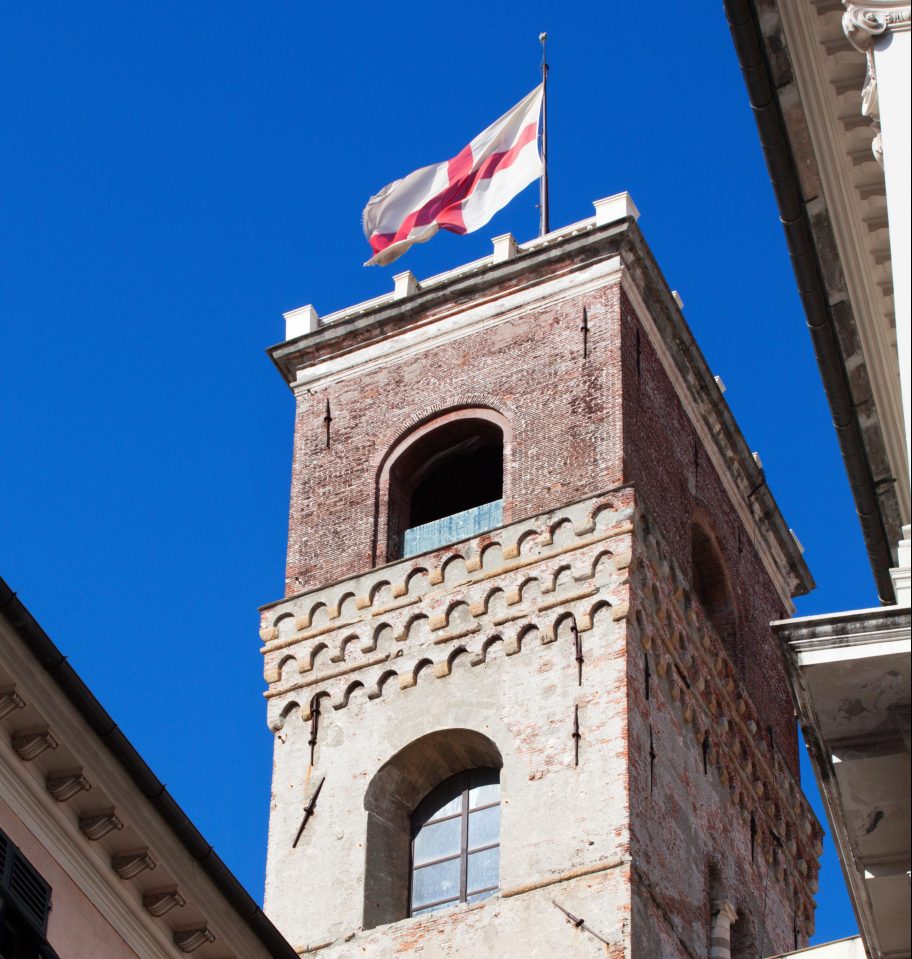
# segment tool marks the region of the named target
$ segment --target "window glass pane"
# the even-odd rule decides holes
[[[497,885],[499,874],[499,846],[479,852],[468,854],[467,893],[471,894],[474,891]]]
[[[415,838],[413,857],[416,865],[460,853],[462,817],[458,817],[422,827]]]
[[[413,884],[412,901],[413,909],[428,903],[459,896],[460,858],[440,863],[415,869],[413,873]]]
[[[491,803],[498,802],[500,798],[500,784],[496,782],[490,784],[475,786],[469,790],[469,802],[470,808],[474,808]]]
[[[436,819],[461,812],[462,800],[462,794],[461,792],[436,810],[429,811],[428,819]]]
[[[468,848],[472,849],[499,842],[499,824],[500,806],[498,805],[470,813],[469,817]]]
[[[467,897],[466,901],[470,903],[480,901],[494,895],[497,890],[495,889],[490,889],[485,891],[469,895]]]

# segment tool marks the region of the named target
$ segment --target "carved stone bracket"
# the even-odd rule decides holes
[[[186,901],[176,888],[152,891],[143,896],[143,907],[154,917],[159,918],[167,914],[171,909],[184,907]]]
[[[129,880],[135,877],[147,869],[154,869],[157,864],[147,847],[142,849],[120,854],[113,856],[111,861],[112,867],[122,879]]]
[[[35,730],[23,731],[14,735],[12,739],[13,748],[22,760],[27,762],[32,761],[48,749],[55,749],[59,746],[57,740],[47,728]]]
[[[186,953],[190,953],[206,943],[213,942],[215,938],[214,934],[210,931],[207,925],[202,925],[191,928],[175,931],[173,935],[173,941],[182,952]]]
[[[844,31],[851,44],[861,52],[869,52],[876,38],[890,29],[909,30],[912,17],[912,8],[909,4],[890,0],[865,0],[861,3],[844,0],[846,11],[843,15],[842,22]]]
[[[21,709],[25,707],[25,702],[22,698],[16,691],[15,687],[4,687],[0,689],[0,721],[10,713],[17,709]]]
[[[848,40],[858,50],[866,55],[867,73],[862,93],[862,115],[871,118],[873,131],[872,152],[878,164],[883,167],[883,146],[881,134],[877,76],[874,55],[874,40],[889,30],[908,30],[912,21],[912,6],[892,0],[866,0],[862,3],[856,3],[851,0],[844,0],[846,7],[842,20],[843,29]]]
[[[65,803],[79,793],[85,791],[90,791],[92,786],[80,770],[72,772],[49,776],[46,781],[46,787],[53,797],[59,803]]]
[[[79,821],[79,828],[90,841],[98,841],[111,832],[123,828],[123,822],[118,818],[113,809],[89,814],[81,817]]]

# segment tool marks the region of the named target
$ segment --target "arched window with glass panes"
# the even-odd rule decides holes
[[[416,916],[465,902],[476,902],[489,896],[497,890],[499,882],[500,795],[499,770],[492,768],[475,768],[454,775],[432,790],[419,805],[411,817],[410,915]]]

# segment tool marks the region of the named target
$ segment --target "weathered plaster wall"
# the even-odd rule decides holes
[[[392,611],[365,604],[356,621],[270,650],[285,641],[274,626],[264,626],[268,664],[291,654],[304,663],[316,639],[340,650],[343,636],[371,637],[377,621],[390,624],[393,640],[382,663],[375,663],[356,643],[347,645],[350,672],[341,677],[317,663],[299,687],[301,672],[286,662],[271,689],[270,712],[277,730],[265,908],[292,943],[313,948],[327,942],[326,954],[382,956],[421,948],[423,956],[461,956],[478,952],[484,942],[488,955],[589,956],[592,938],[580,935],[550,902],[553,897],[576,915],[590,916],[613,942],[622,943],[629,918],[625,659],[626,565],[630,547],[631,493],[624,490],[512,526],[493,545],[473,540],[461,547],[451,573],[453,549],[422,557],[431,583],[414,597],[403,588],[416,562],[406,561],[376,573],[406,605]],[[363,931],[367,820],[364,797],[375,774],[393,755],[430,732],[470,729],[489,737],[502,755],[501,894],[485,902]],[[329,599],[333,613],[338,599],[318,592],[266,610],[267,622]],[[322,702],[313,769],[309,769],[311,696],[329,693]],[[305,804],[324,775],[318,805],[296,848],[291,848]],[[329,593],[370,597],[374,583],[369,575],[332,587]],[[585,652],[581,685],[568,612],[576,618]],[[574,707],[579,706],[579,765],[575,765]]]

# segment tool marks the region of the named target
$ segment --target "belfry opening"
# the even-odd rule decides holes
[[[403,450],[393,463],[389,473],[388,558],[414,555],[500,525],[503,518],[504,437],[502,429],[491,420],[469,416],[450,420],[426,432]]]

